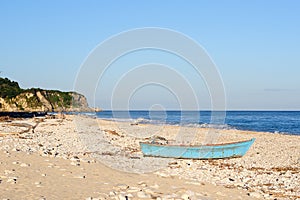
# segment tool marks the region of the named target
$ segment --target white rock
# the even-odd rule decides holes
[[[141,191],[141,189],[136,187],[131,187],[127,189],[126,192],[130,193],[134,193],[140,191]]]
[[[21,163],[20,166],[23,167],[29,167],[30,165],[31,164]]]
[[[75,178],[82,179],[86,178],[86,176],[84,175],[77,175],[73,177]]]
[[[257,192],[251,192],[250,194],[249,192],[249,196],[256,198],[261,198],[261,194]]]
[[[80,166],[80,163],[76,162],[71,162],[70,164],[74,166]]]
[[[123,194],[119,194],[118,197],[119,200],[127,200],[126,196]]]
[[[154,189],[158,189],[159,187],[160,186],[156,184],[152,186],[149,186]]]
[[[116,185],[116,187],[122,190],[125,190],[129,188],[129,186],[125,184],[120,184]]]
[[[185,193],[186,194],[182,194],[181,197],[183,200],[189,200],[190,198],[190,196],[189,195]]]
[[[10,182],[12,184],[16,184],[17,178],[15,177],[10,177],[12,178],[8,178],[7,180],[8,184]]]
[[[116,193],[115,191],[111,191],[110,193],[109,191],[109,196],[112,197],[113,197],[117,194]]]
[[[142,198],[149,198],[152,196],[148,194],[147,194],[144,192],[143,191],[139,191],[138,193],[137,191],[137,197]]]

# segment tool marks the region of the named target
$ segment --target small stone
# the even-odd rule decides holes
[[[125,184],[120,184],[116,185],[116,187],[122,190],[125,190],[129,188],[129,186]]]
[[[131,187],[127,189],[126,192],[130,193],[134,193],[140,191],[141,191],[141,189],[137,187]]]
[[[7,182],[12,184],[16,184],[17,180],[17,178],[15,177],[11,177],[13,178],[9,178],[8,177]]]
[[[29,167],[30,165],[31,164],[21,163],[20,166],[23,167]]]
[[[261,198],[261,195],[257,192],[252,192],[247,194],[250,196],[256,198]]]
[[[71,162],[70,164],[74,166],[80,166],[80,163],[76,162]]]
[[[144,192],[151,195],[154,195],[155,193],[152,189],[148,188],[143,189]]]
[[[148,194],[147,194],[144,192],[143,191],[139,191],[138,193],[137,191],[137,197],[142,198],[149,198],[152,196]]]
[[[139,185],[147,184],[143,181],[138,182],[138,186]]]
[[[11,163],[13,164],[19,164],[19,162],[18,161],[14,161],[14,162]]]
[[[116,193],[115,191],[111,191],[110,193],[109,191],[109,196],[112,197],[113,197],[117,194]]]
[[[76,156],[73,157],[69,159],[72,161],[80,162],[80,159]]]
[[[156,184],[152,186],[149,186],[154,189],[158,189],[159,187],[160,186]]]
[[[119,200],[127,200],[129,198],[127,196],[123,194],[119,194],[118,196]]]
[[[189,200],[190,198],[190,196],[189,195],[185,193],[186,194],[182,194],[181,197],[183,200]]]
[[[74,178],[83,179],[87,177],[84,175],[76,175],[78,176],[74,176]]]

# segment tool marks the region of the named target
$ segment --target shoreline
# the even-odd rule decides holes
[[[299,145],[300,140],[298,136],[234,130],[219,130],[218,141],[231,141],[248,139],[254,136],[256,140],[245,157],[220,160],[205,160],[146,158],[141,153],[138,145],[140,141],[144,141],[152,135],[158,134],[167,139],[182,139],[178,135],[188,136],[192,132],[196,143],[202,140],[209,129],[167,125],[159,126],[151,124],[144,124],[132,125],[127,122],[120,122],[98,119],[91,116],[73,115],[67,115],[63,119],[46,119],[35,128],[34,132],[23,133],[21,138],[19,134],[0,137],[0,150],[9,157],[3,159],[1,167],[6,162],[4,171],[14,169],[17,161],[7,161],[16,154],[29,155],[17,157],[23,162],[31,165],[27,167],[19,167],[16,171],[24,172],[34,165],[36,157],[43,160],[51,160],[59,159],[58,163],[69,163],[63,168],[72,171],[74,167],[80,168],[86,165],[94,169],[103,167],[123,175],[131,177],[132,186],[122,187],[113,191],[108,191],[104,189],[101,195],[92,193],[90,197],[96,198],[107,195],[107,199],[114,197],[120,198],[124,193],[132,195],[129,199],[139,199],[138,191],[130,193],[130,191],[136,191],[132,187],[140,187],[148,200],[151,192],[147,194],[146,186],[138,186],[136,179],[147,181],[152,179],[157,180],[158,189],[163,189],[162,180],[166,179],[174,181],[174,185],[183,184],[185,191],[173,191],[177,199],[185,195],[195,199],[199,197],[210,199],[240,199],[251,198],[272,199],[291,199],[300,198],[300,149]],[[17,172],[12,172],[10,176],[0,174],[1,186],[12,192],[12,188],[18,185],[18,180],[15,186],[8,177],[12,177]],[[172,189],[171,181],[168,188],[164,188],[167,192],[160,191],[155,193],[153,188],[148,188],[157,198],[166,196]],[[14,131],[23,130],[22,127],[11,127],[6,123],[0,122],[1,131]],[[115,177],[111,180],[115,184],[126,184],[127,180]],[[14,120],[13,123],[26,123],[34,125],[33,119]],[[102,175],[89,174],[89,177],[97,178],[101,183]],[[84,178],[80,178],[92,187],[98,187]],[[46,198],[50,195],[48,187],[44,187]],[[45,183],[51,182],[57,177],[53,175]],[[36,187],[28,192],[33,195],[36,191]],[[49,169],[46,167],[42,167],[38,170]],[[25,177],[20,176],[20,182]],[[30,181],[30,176],[24,179]],[[72,181],[67,183],[72,186]],[[192,183],[186,185],[186,181]],[[204,196],[203,190],[207,193]],[[233,198],[233,194],[238,196]],[[196,188],[190,185],[198,186]],[[213,187],[206,188],[209,185]],[[169,197],[164,199],[173,199]]]

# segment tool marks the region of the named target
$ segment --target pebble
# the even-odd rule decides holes
[[[138,181],[138,185],[144,186],[148,186],[147,185],[144,181],[140,181],[139,183]]]
[[[181,197],[183,200],[190,200],[190,196],[187,194],[182,194]]]
[[[257,192],[252,192],[248,194],[250,196],[256,198],[261,198],[261,195]]]
[[[111,191],[110,193],[109,191],[109,196],[112,197],[116,195],[117,193],[115,191]]]
[[[137,192],[137,197],[142,198],[150,198],[151,196],[151,195],[146,193],[142,191],[138,191],[140,192]]]
[[[119,200],[128,200],[128,196],[127,196],[123,194],[119,194],[118,196]]]
[[[156,184],[152,186],[149,186],[154,189],[158,189],[159,187],[160,186]]]
[[[12,184],[16,184],[17,180],[17,177],[10,177],[12,178],[8,178],[7,181],[7,182]]]
[[[70,164],[74,166],[80,166],[80,163],[78,162],[71,162]]]
[[[30,165],[31,164],[21,163],[20,166],[23,167],[29,167]]]
[[[87,177],[84,175],[76,175],[78,176],[74,176],[74,178],[83,179]]]
[[[123,190],[125,190],[129,188],[129,186],[125,184],[119,184],[115,186],[117,188]]]
[[[141,189],[136,187],[131,187],[126,190],[128,193],[134,193],[140,191],[141,191]]]

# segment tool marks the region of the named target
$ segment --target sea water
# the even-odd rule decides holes
[[[133,110],[131,111],[105,111],[94,113],[98,118],[105,119],[143,123],[157,124],[161,125],[165,124],[198,127],[211,127],[223,129],[233,129],[266,132],[287,134],[300,135],[300,111],[231,111],[223,112],[201,111],[149,111]],[[217,116],[217,120],[215,120],[215,116]]]

